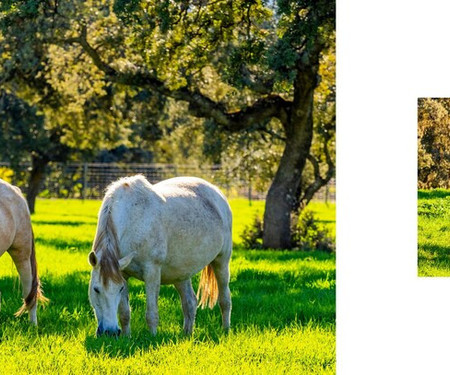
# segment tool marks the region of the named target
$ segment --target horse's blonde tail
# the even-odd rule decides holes
[[[208,265],[203,269],[201,274],[199,286],[197,294],[197,298],[199,301],[199,306],[203,308],[207,306],[210,308],[214,307],[217,301],[218,297],[218,289],[217,282],[212,266]]]
[[[31,309],[34,307],[38,300],[44,304],[48,303],[50,301],[43,294],[40,281],[38,277],[37,270],[37,266],[35,250],[35,246],[34,235],[32,231],[32,246],[31,251],[30,258],[32,277],[32,285],[29,294],[25,297],[24,302],[22,306],[15,314],[15,316],[20,316],[26,311]]]

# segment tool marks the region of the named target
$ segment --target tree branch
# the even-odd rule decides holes
[[[268,95],[258,100],[252,105],[235,112],[229,112],[222,103],[215,102],[203,94],[197,89],[189,89],[185,87],[173,90],[167,88],[163,82],[159,80],[149,73],[142,70],[123,72],[117,70],[103,60],[96,49],[87,41],[87,31],[86,26],[82,25],[79,37],[59,41],[59,43],[79,44],[90,57],[97,68],[104,72],[106,79],[116,83],[132,86],[147,88],[169,97],[179,100],[185,101],[189,103],[189,112],[196,117],[204,117],[211,118],[220,126],[225,130],[233,132],[239,131],[252,125],[272,117],[276,117],[284,124],[286,123],[291,103],[276,95]]]
[[[279,134],[269,129],[265,128],[261,128],[260,131],[264,133],[268,134],[275,139],[282,140],[280,141],[286,142],[287,139]]]
[[[328,165],[328,169],[325,177],[323,178],[321,177],[319,168],[319,164],[317,160],[313,155],[309,155],[307,159],[312,163],[314,170],[315,179],[305,190],[303,196],[299,200],[296,208],[303,207],[307,206],[309,202],[310,202],[317,191],[328,183],[334,175],[335,171],[334,165]]]
[[[78,39],[73,39],[81,45],[83,49],[91,58],[96,66],[101,70],[108,76],[113,78],[118,74],[115,70],[102,60],[96,50],[88,43],[87,38],[87,30],[86,25],[82,25],[81,29],[81,33]]]
[[[320,173],[320,166],[319,162],[313,155],[309,154],[307,160],[312,164],[314,171],[314,180],[304,191],[303,195],[298,194],[299,198],[298,198],[294,208],[294,211],[301,207],[305,207],[311,200],[316,192],[321,188],[327,184],[335,174],[336,168],[334,163],[329,152],[328,143],[331,137],[327,132],[324,137],[323,149],[327,165],[327,171],[325,177],[322,177]],[[335,120],[335,116],[333,116],[328,127],[331,127]]]

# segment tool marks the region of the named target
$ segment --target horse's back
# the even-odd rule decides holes
[[[153,185],[154,190],[164,197],[166,201],[168,210],[178,210],[183,208],[187,211],[193,209],[201,210],[205,216],[211,218],[215,223],[223,225],[224,230],[231,230],[231,223],[232,217],[230,207],[225,197],[217,187],[202,179],[193,177],[175,177]]]
[[[143,223],[148,224],[152,221],[169,224],[173,221],[180,223],[186,220],[185,225],[191,225],[189,219],[193,220],[207,218],[213,223],[222,227],[224,231],[231,232],[232,217],[230,207],[226,199],[217,187],[200,178],[190,177],[179,177],[167,179],[152,186],[142,175],[119,179],[109,187],[105,196],[104,202],[111,200],[110,204],[114,205],[113,216],[118,227],[126,227],[131,220],[137,224]]]
[[[12,246],[20,247],[27,244],[31,239],[31,228],[30,215],[26,201],[19,188],[12,185],[0,179],[0,255],[1,255]]]

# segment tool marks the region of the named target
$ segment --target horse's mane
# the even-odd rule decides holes
[[[96,235],[93,246],[93,251],[96,252],[102,251],[99,264],[100,268],[100,275],[104,284],[110,279],[119,284],[123,279],[119,267],[119,254],[117,233],[113,222],[111,213],[112,199],[110,188],[108,191],[100,211]]]

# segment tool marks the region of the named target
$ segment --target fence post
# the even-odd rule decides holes
[[[252,183],[251,179],[249,179],[248,190],[248,194],[249,206],[252,206]]]
[[[87,163],[84,163],[83,166],[83,180],[82,195],[82,199],[85,200],[86,198],[87,180]]]

